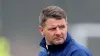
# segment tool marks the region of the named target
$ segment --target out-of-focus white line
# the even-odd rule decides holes
[[[93,37],[100,37],[100,24],[86,23],[88,24],[84,23],[80,23],[82,24],[77,24],[73,25],[72,29],[71,30],[71,34],[74,39],[79,43],[86,47],[87,47],[87,38],[92,36]]]

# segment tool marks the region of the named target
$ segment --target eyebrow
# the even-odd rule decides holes
[[[64,26],[64,24],[60,25],[56,25],[58,26],[52,25],[49,26],[52,27]]]

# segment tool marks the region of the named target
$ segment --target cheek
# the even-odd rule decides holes
[[[67,33],[67,29],[65,29],[61,32],[65,35]]]
[[[67,34],[67,30],[68,29],[64,30],[62,34],[63,34],[64,38],[66,38]]]
[[[47,37],[52,38],[53,38],[53,34],[52,33],[49,33],[48,32]]]
[[[48,32],[44,34],[46,38],[51,39],[52,41],[53,37],[53,33],[50,33]]]
[[[44,36],[47,37],[49,36],[49,33],[48,32],[44,32]]]

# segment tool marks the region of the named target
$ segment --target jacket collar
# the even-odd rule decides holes
[[[48,45],[48,50],[51,51],[56,51],[63,50],[64,47],[68,45],[68,43],[71,41],[71,37],[69,33],[67,33],[67,37],[64,43],[60,45]],[[47,50],[46,46],[46,42],[44,37],[40,43],[40,46],[46,49]]]

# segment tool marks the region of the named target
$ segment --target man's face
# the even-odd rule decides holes
[[[67,28],[68,27],[66,22],[65,19],[58,20],[51,18],[50,18],[44,23],[47,24],[43,27],[39,26],[39,29],[42,35],[45,37],[47,45],[53,45],[51,44],[57,45],[61,44],[66,40]]]

